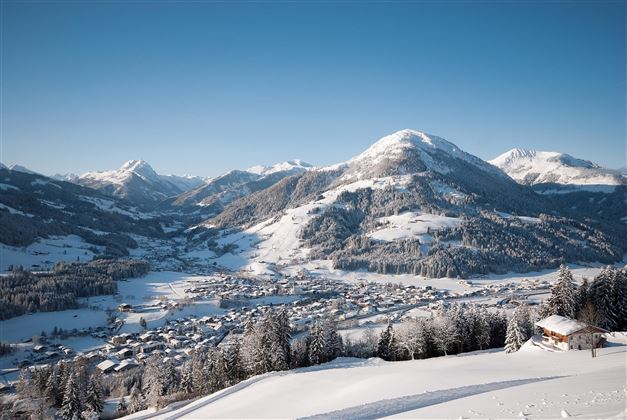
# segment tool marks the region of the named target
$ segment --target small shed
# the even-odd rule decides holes
[[[536,322],[535,325],[543,329],[542,343],[558,348],[563,351],[576,350],[582,350],[602,347],[604,341],[603,334],[606,331],[597,327],[593,327],[579,321],[570,318],[557,315],[553,315]]]

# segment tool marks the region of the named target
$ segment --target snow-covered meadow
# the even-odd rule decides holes
[[[538,419],[568,417],[583,418],[624,418],[626,411],[627,338],[623,333],[609,338],[610,346],[599,351],[599,357],[592,359],[588,351],[558,352],[547,351],[528,342],[519,352],[507,354],[498,349],[422,360],[399,362],[385,362],[379,359],[339,359],[324,365],[284,372],[276,372],[252,378],[235,386],[202,398],[175,410],[166,409],[153,415],[146,411],[129,416],[133,418],[153,417],[158,419],[241,418],[419,418],[519,418]]]

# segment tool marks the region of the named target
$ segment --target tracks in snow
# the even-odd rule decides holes
[[[433,405],[442,403],[461,398],[492,391],[558,378],[559,377],[543,377],[527,379],[495,382],[484,384],[472,385],[449,389],[428,392],[396,398],[382,400],[374,402],[302,418],[300,420],[345,419],[375,419],[390,416]]]

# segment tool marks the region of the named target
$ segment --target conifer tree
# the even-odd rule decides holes
[[[521,327],[520,317],[519,316],[518,311],[515,311],[508,323],[505,342],[505,353],[512,353],[518,351],[522,346],[526,340],[524,333]]]
[[[78,420],[82,418],[82,405],[80,399],[80,394],[75,376],[73,372],[69,372],[67,381],[64,392],[63,400],[61,408],[61,415],[64,420]]]
[[[136,384],[131,390],[129,407],[131,412],[133,413],[147,409],[146,404],[144,396],[139,387]]]
[[[85,407],[93,412],[98,414],[102,412],[104,407],[104,393],[102,388],[101,379],[99,375],[95,373],[90,377],[85,394]]]
[[[394,333],[392,325],[388,323],[387,327],[382,331],[378,341],[377,352],[377,356],[384,360],[393,360],[394,356]]]

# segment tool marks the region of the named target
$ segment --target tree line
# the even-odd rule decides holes
[[[148,262],[137,260],[97,260],[85,264],[75,263],[57,263],[51,272],[41,272],[33,273],[16,266],[8,275],[0,277],[0,320],[4,320],[27,313],[56,311],[79,307],[79,298],[101,295],[108,295],[117,293],[117,280],[145,275],[149,270]]]

